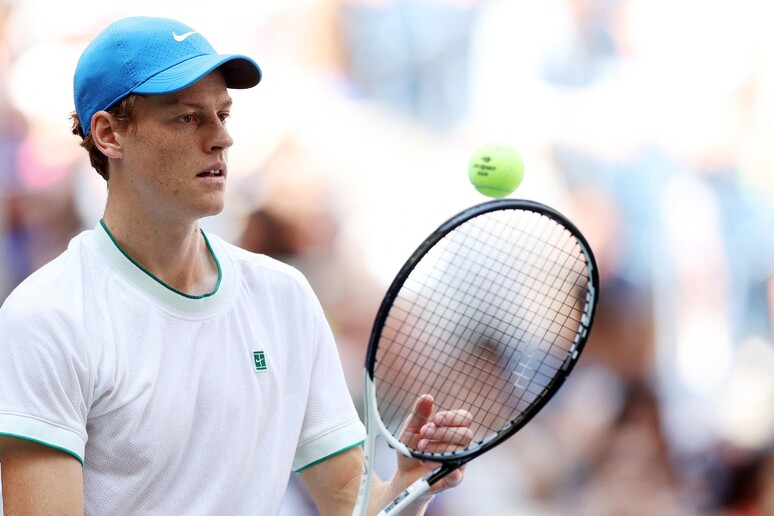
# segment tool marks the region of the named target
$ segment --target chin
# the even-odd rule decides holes
[[[202,199],[202,203],[199,211],[202,217],[212,216],[220,214],[224,210],[225,202],[225,197],[222,195],[218,195],[216,196],[211,196],[208,198]]]
[[[201,217],[208,217],[218,215],[223,212],[224,206],[222,203],[216,207],[212,207],[209,209],[203,210]]]

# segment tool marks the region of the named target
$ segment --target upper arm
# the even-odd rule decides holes
[[[322,516],[339,515],[350,515],[355,503],[359,488],[363,457],[362,447],[357,446],[318,463],[300,473]]]
[[[41,514],[82,515],[84,511],[83,496],[83,479],[81,463],[71,454],[42,444],[14,437],[0,435],[0,471],[2,475],[2,491],[4,514],[8,516],[19,514]]]
[[[86,351],[82,312],[74,306],[69,312],[58,303],[49,303],[41,295],[38,300],[22,286],[0,307],[0,332],[2,343],[0,347],[0,375],[4,380],[0,395],[0,434],[48,444],[51,448],[65,450],[82,460],[87,438],[86,426],[93,389],[91,381],[90,358]],[[14,451],[20,445],[13,445]]]

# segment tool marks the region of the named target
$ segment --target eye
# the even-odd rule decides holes
[[[194,121],[194,114],[187,114],[185,115],[180,116],[176,119],[183,124],[188,124]]]
[[[219,118],[222,123],[225,123],[230,116],[230,113],[226,112],[227,113],[223,113],[219,114]]]

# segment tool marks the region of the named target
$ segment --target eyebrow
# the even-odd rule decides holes
[[[182,98],[182,95],[175,93],[171,94],[158,96],[154,99],[158,105],[163,106],[161,107],[183,106],[191,107],[197,109],[203,109],[208,107],[207,105],[194,101],[188,101]],[[222,103],[222,108],[230,108],[233,103],[233,99],[227,94]]]

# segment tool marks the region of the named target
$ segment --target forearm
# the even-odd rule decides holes
[[[390,481],[385,482],[377,479],[372,485],[372,489],[367,512],[369,515],[376,514],[393,501],[409,485],[402,476],[400,471],[397,471]],[[427,508],[433,497],[432,494],[425,493],[401,511],[401,516],[405,516],[414,515],[419,516],[425,514]]]
[[[359,492],[363,457],[361,448],[354,448],[303,471],[301,475],[311,494],[322,516],[351,516]],[[375,515],[380,511],[405,489],[409,483],[399,469],[389,481],[382,481],[374,474],[371,480],[371,489],[368,502],[367,515]],[[423,515],[433,495],[426,493],[404,510],[400,515]]]
[[[389,481],[382,481],[375,473],[371,479],[371,487],[366,512],[368,516],[376,515],[396,498],[407,486],[398,470]],[[360,486],[360,475],[348,482],[350,483],[338,492],[341,494],[339,509],[346,506],[347,510],[328,512],[321,511],[324,516],[339,514],[350,516],[358,495]],[[434,495],[424,494],[401,511],[401,516],[420,516],[424,514]]]

